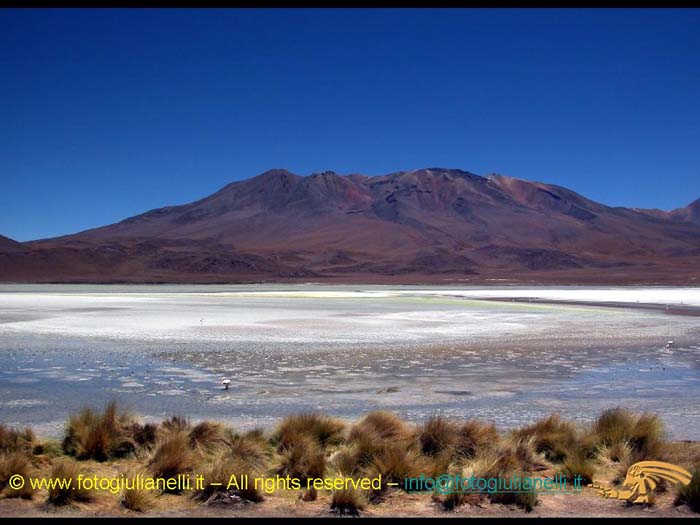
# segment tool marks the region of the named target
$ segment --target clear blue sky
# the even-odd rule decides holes
[[[21,240],[53,236],[109,223],[161,206],[184,203],[205,196],[228,183],[279,166],[301,174],[330,169],[340,173],[382,174],[392,171],[435,166],[460,168],[484,175],[493,172],[563,185],[605,204],[668,209],[686,205],[700,196],[700,10],[300,10],[104,11],[1,10],[0,15],[0,233]]]

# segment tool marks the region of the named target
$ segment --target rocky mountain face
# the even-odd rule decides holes
[[[22,244],[14,240],[4,236],[0,235],[0,252],[5,252],[22,250]]]
[[[111,225],[57,238],[21,243],[0,238],[0,281],[63,282],[244,282],[262,281],[409,282],[489,282],[503,279],[514,282],[591,283],[667,283],[692,284],[700,275],[700,200],[672,212],[607,207],[562,187],[496,175],[485,177],[457,169],[431,168],[372,177],[356,174],[343,176],[329,171],[304,177],[279,169],[228,185],[212,195],[188,204],[156,209]]]

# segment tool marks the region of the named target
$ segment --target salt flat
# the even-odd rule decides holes
[[[389,408],[416,420],[436,412],[459,417],[484,417],[509,427],[555,411],[584,420],[609,405],[662,412],[674,436],[700,439],[700,418],[695,401],[700,393],[700,323],[697,317],[636,308],[645,304],[700,307],[699,288],[461,287],[323,286],[319,285],[163,286],[0,285],[0,420],[15,424],[32,424],[54,433],[69,412],[87,403],[101,403],[115,397],[146,416],[159,417],[181,411],[195,417],[215,417],[246,426],[269,422],[285,413],[301,410],[322,410],[351,418],[372,408]],[[219,381],[224,376],[233,380],[230,391],[220,390]],[[620,303],[623,307],[600,306],[596,303]],[[669,339],[676,341],[673,348],[664,348]]]

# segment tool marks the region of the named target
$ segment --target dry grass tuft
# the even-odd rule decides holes
[[[195,464],[196,457],[193,452],[189,447],[189,435],[185,432],[178,432],[167,435],[163,439],[157,446],[149,464],[150,469],[154,477],[169,478],[175,477],[179,474],[185,474],[191,472]]]
[[[142,448],[149,449],[156,443],[158,435],[158,425],[151,423],[147,423],[143,424],[139,423],[133,423],[131,430],[131,434],[136,445]]]
[[[425,455],[432,457],[445,456],[450,458],[454,456],[460,443],[460,427],[456,424],[440,416],[435,416],[430,418],[418,428],[417,436],[421,451]]]
[[[674,503],[675,506],[686,505],[695,513],[700,513],[700,468],[696,468],[692,473],[692,477],[690,483],[684,486],[682,484],[678,489]]]
[[[536,452],[543,454],[547,460],[556,463],[560,463],[564,461],[568,455],[576,451],[578,447],[578,443],[576,427],[573,423],[567,421],[563,421],[558,414],[554,414],[533,424],[517,430],[513,433],[518,437],[528,438],[533,437]]]
[[[220,451],[213,455],[205,467],[202,473],[204,477],[204,487],[193,492],[194,499],[203,502],[211,502],[216,495],[232,495],[251,502],[260,502],[264,500],[261,490],[255,487],[254,480],[258,472],[244,458],[233,456],[228,452]],[[235,484],[230,484],[232,476],[235,476]],[[213,481],[222,485],[211,485]]]
[[[231,456],[239,458],[243,460],[252,468],[256,470],[263,471],[267,469],[272,454],[272,450],[264,435],[256,431],[252,431],[241,435],[233,435],[228,438],[226,448]]]
[[[31,453],[35,456],[46,456],[50,458],[54,458],[63,455],[63,450],[62,445],[60,442],[52,440],[43,440],[35,442],[35,443]]]
[[[65,459],[55,464],[51,471],[50,478],[55,479],[67,480],[63,486],[56,484],[49,489],[47,501],[51,504],[57,506],[68,505],[77,502],[88,502],[93,500],[93,493],[79,486],[77,480],[80,473],[81,475],[79,464],[69,459]],[[70,479],[70,485],[66,484]]]
[[[449,511],[466,504],[478,504],[485,498],[494,503],[509,505],[515,505],[524,509],[530,513],[538,503],[536,490],[516,493],[504,493],[474,492],[478,487],[462,487],[466,492],[454,492],[442,496],[434,495],[433,499],[441,504],[444,510]],[[467,479],[472,477],[477,478],[493,479],[497,478],[509,480],[515,475],[521,476],[525,475],[518,459],[511,449],[505,448],[492,451],[468,462],[462,471],[462,478]]]
[[[620,481],[631,464],[644,459],[662,459],[668,449],[661,420],[652,414],[637,414],[621,409],[606,410],[586,431],[556,414],[502,436],[493,424],[472,420],[457,422],[435,415],[416,427],[390,412],[371,411],[349,428],[343,421],[312,412],[285,417],[270,435],[260,429],[239,434],[222,424],[205,421],[193,426],[187,418],[176,415],[158,425],[138,423],[111,402],[103,411],[86,409],[70,418],[61,448],[74,458],[104,461],[135,453],[128,465],[147,464],[150,475],[165,479],[200,471],[205,477],[204,488],[192,493],[193,500],[209,504],[262,501],[265,487],[255,488],[254,477],[268,474],[305,480],[323,477],[328,471],[351,478],[382,476],[382,488],[363,491],[354,489],[333,491],[329,500],[332,513],[353,516],[388,493],[393,482],[406,491],[424,488],[403,486],[406,478],[435,477],[448,472],[461,472],[463,477],[500,478],[507,480],[551,468],[570,480],[580,476],[585,484],[591,481],[598,465],[615,471]],[[74,480],[72,488],[54,487],[49,494],[49,502],[56,506],[91,500],[95,494],[76,490],[78,462],[52,459],[62,452],[49,442],[37,441],[31,430],[15,430],[0,424],[0,492],[3,497],[32,497],[31,492],[8,491],[8,477],[18,472],[27,478],[37,469],[48,472],[54,462],[51,476]],[[536,491],[521,493],[470,493],[434,494],[433,499],[448,510],[486,500],[499,504],[516,505],[530,512],[538,502]],[[121,506],[142,513],[154,507],[156,496],[152,492],[126,488],[121,495]],[[698,510],[698,472],[694,472],[693,483],[679,490],[675,503]],[[300,499],[308,502],[320,497],[316,490],[301,491]],[[228,485],[234,475],[239,484]],[[248,475],[249,484],[244,483],[242,475]]]
[[[495,425],[477,420],[469,420],[463,424],[459,430],[459,442],[457,448],[458,453],[466,458],[471,458],[489,451],[499,445],[500,437]]]
[[[179,415],[175,415],[167,419],[160,424],[164,431],[172,433],[187,432],[192,428],[191,424],[188,418],[184,416]]]
[[[468,491],[467,487],[462,486],[460,487],[455,487],[455,490],[447,494],[441,495],[437,491],[433,493],[433,501],[441,505],[444,511],[453,511],[461,506],[468,505],[477,505],[481,503],[484,498],[484,495]],[[449,474],[461,474],[462,479],[469,478],[473,475],[477,478],[486,468],[485,463],[480,460],[470,460],[461,471],[452,469]]]
[[[312,413],[302,413],[302,414],[286,416],[278,426],[272,437],[272,441],[277,444],[280,449],[284,448],[300,435],[305,435],[310,437],[316,441],[322,448],[339,444],[343,441],[346,426],[343,421],[320,414]]]
[[[584,485],[586,485],[592,482],[595,472],[595,461],[582,452],[578,452],[573,454],[569,454],[563,463],[559,473],[563,475],[567,480],[572,481],[578,476],[581,476],[581,480]]]
[[[134,481],[127,482],[127,487],[122,492],[120,504],[125,508],[137,512],[145,512],[153,508],[155,501],[154,491],[136,488]],[[137,473],[134,473],[126,478],[130,480],[135,480]]]
[[[81,460],[90,459],[102,461],[112,458],[124,457],[132,453],[135,449],[134,443],[130,436],[130,430],[133,425],[132,419],[128,414],[119,412],[116,403],[112,402],[105,407],[104,411],[99,412],[89,408],[84,409],[79,413],[70,417],[66,430],[66,435],[62,444],[64,452]]]
[[[374,435],[380,440],[384,441],[388,440],[395,441],[410,441],[414,435],[413,430],[403,420],[393,413],[385,411],[373,411],[364,416],[352,429],[349,436],[350,441],[355,441],[362,435]]]
[[[350,476],[358,474],[359,465],[360,451],[356,444],[352,444],[348,445],[343,445],[331,454],[328,461],[329,465],[337,472],[346,476]]]
[[[630,446],[637,452],[638,460],[659,460],[664,458],[665,450],[665,430],[663,422],[659,416],[652,414],[646,413],[640,415],[637,419],[629,439]]]
[[[283,476],[300,479],[304,484],[308,478],[316,478],[323,477],[326,465],[325,456],[322,446],[312,437],[306,434],[297,434],[297,438],[294,438],[279,450],[279,461],[276,469],[276,473]]]
[[[664,455],[665,432],[663,422],[658,416],[651,414],[645,414],[637,415],[627,410],[620,408],[605,410],[597,419],[592,428],[595,440],[599,447],[609,447],[625,444],[631,448],[634,462],[644,460],[662,460]]]
[[[505,439],[499,447],[493,449],[484,456],[488,457],[496,451],[502,456],[507,456],[512,462],[517,464],[523,470],[527,472],[534,472],[543,470],[551,466],[545,458],[543,453],[537,451],[536,440],[534,436],[519,436],[516,434]]]
[[[0,455],[0,490],[3,497],[10,498],[16,498],[31,499],[35,492],[32,488],[29,482],[29,478],[33,472],[33,468],[27,456],[23,453],[16,451]],[[24,485],[21,489],[13,489],[8,483],[12,475],[21,475],[26,481]]]
[[[405,478],[416,477],[426,473],[430,467],[429,462],[413,447],[406,447],[400,443],[387,442],[374,452],[371,462],[365,470],[365,475],[372,478],[382,475],[381,489],[372,491],[370,495],[374,498],[380,496],[387,488],[387,483],[398,483],[400,487],[404,489]]]
[[[189,433],[189,444],[192,449],[201,449],[207,451],[211,451],[216,448],[223,446],[227,443],[228,433],[222,424],[203,421],[192,428]]]
[[[331,458],[335,469],[345,475],[354,476],[360,475],[371,477],[382,476],[382,488],[369,494],[371,500],[381,496],[387,487],[387,483],[398,483],[403,487],[404,478],[433,473],[438,459],[421,455],[421,445],[418,433],[394,414],[382,411],[376,411],[368,414],[351,428],[347,444],[334,453]],[[435,426],[432,422],[424,434],[426,447],[430,439],[427,434],[431,431],[436,440],[440,439],[433,431]],[[441,419],[436,425],[442,425]],[[441,461],[444,456],[439,456]]]
[[[21,430],[9,427],[3,424],[0,424],[0,453],[23,452],[31,450],[36,439],[34,432],[29,427]]]
[[[522,468],[517,456],[514,454],[504,454],[506,455],[497,456],[495,460],[485,461],[484,473],[476,477],[491,478],[510,479],[514,476],[522,476],[526,475]],[[538,503],[537,492],[533,490],[532,491],[512,493],[490,493],[487,497],[494,503],[498,503],[508,505],[516,505],[530,513]]]
[[[364,510],[367,502],[366,497],[362,491],[351,488],[346,489],[334,490],[332,494],[330,506],[332,512],[341,515],[359,516],[361,511]]]
[[[622,463],[628,465],[632,464],[632,459],[634,452],[628,441],[619,441],[609,445],[601,445],[599,446],[595,455],[602,464],[609,467]]]

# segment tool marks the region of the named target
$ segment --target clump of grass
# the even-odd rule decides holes
[[[266,442],[267,441],[266,437],[266,433],[263,427],[256,427],[252,429],[245,432],[244,436],[248,438],[262,442]]]
[[[595,421],[592,429],[598,440],[601,444],[610,446],[616,443],[628,441],[628,437],[631,435],[635,422],[635,418],[633,414],[627,410],[619,407],[605,410]]]
[[[152,508],[155,502],[155,496],[151,490],[148,490],[137,488],[134,481],[137,475],[136,473],[135,473],[128,477],[131,483],[127,482],[127,487],[122,491],[120,503],[125,508],[137,512],[144,512]]]
[[[204,483],[202,489],[196,489],[193,493],[193,497],[199,501],[207,501],[210,497],[219,492],[226,492],[228,483],[231,475],[236,473],[231,470],[231,456],[223,452],[217,452],[206,465],[202,473],[204,477]],[[215,485],[210,484],[215,482]]]
[[[485,473],[477,477],[490,478],[510,479],[514,476],[524,476],[525,474],[516,454],[511,453],[500,456],[496,459],[486,463]],[[508,505],[516,505],[530,513],[538,503],[537,493],[534,489],[529,491],[519,492],[489,493],[488,498],[493,502]]]
[[[386,441],[408,441],[412,439],[413,435],[413,431],[403,420],[393,413],[385,411],[373,411],[364,416],[351,430],[349,439],[352,441],[357,439],[359,435],[375,435],[379,440]]]
[[[189,445],[189,435],[185,432],[178,432],[166,436],[157,446],[150,461],[149,466],[154,477],[169,478],[173,478],[180,474],[190,473],[195,465],[195,456]]]
[[[415,431],[394,414],[382,411],[376,411],[368,414],[351,428],[347,443],[332,455],[332,461],[336,470],[348,476],[361,475],[371,477],[382,476],[382,489],[370,491],[370,499],[374,499],[382,495],[389,482],[398,483],[403,487],[404,478],[413,477],[432,472],[435,458],[430,458],[421,454],[421,447]]]
[[[621,408],[607,409],[597,418],[592,428],[595,440],[599,447],[610,447],[625,444],[631,448],[634,462],[644,460],[656,460],[663,459],[665,443],[665,432],[663,422],[658,416],[651,414],[645,414],[637,415]]]
[[[596,453],[596,456],[600,462],[609,466],[620,463],[629,463],[632,457],[634,451],[627,441],[619,441],[609,445],[600,445]]]
[[[61,443],[53,440],[42,440],[35,443],[31,453],[36,456],[47,456],[51,458],[59,456],[63,454],[63,451]]]
[[[499,444],[500,437],[495,425],[477,420],[468,420],[463,424],[459,430],[459,440],[457,446],[457,452],[466,458],[472,458],[491,450]]]
[[[331,512],[341,515],[359,516],[361,511],[365,510],[366,502],[366,498],[362,490],[351,488],[335,490],[332,493],[330,505]]]
[[[32,488],[29,479],[33,470],[28,458],[24,453],[14,451],[0,456],[0,491],[3,496],[9,498],[16,498],[31,499],[35,491]],[[19,489],[14,489],[8,483],[12,475],[20,475],[25,479],[25,483],[23,487]]]
[[[307,479],[323,477],[326,465],[324,452],[322,446],[313,438],[306,434],[298,434],[291,442],[287,442],[279,451],[279,461],[276,472],[281,475],[299,479],[304,483]]]
[[[659,416],[652,414],[646,413],[640,415],[637,419],[632,431],[629,441],[632,448],[637,451],[639,460],[652,459],[660,460],[664,456],[665,440],[665,430],[663,422]]]
[[[347,444],[340,447],[331,454],[329,458],[328,463],[334,470],[343,475],[348,476],[356,474],[359,467],[359,462],[360,452],[356,444]]]
[[[303,413],[285,417],[278,426],[272,437],[272,441],[278,444],[278,447],[283,448],[287,446],[300,435],[305,435],[311,437],[323,448],[341,443],[343,439],[345,430],[345,424],[343,421],[320,414],[312,413]]]
[[[189,433],[189,444],[191,448],[195,449],[199,448],[206,451],[210,451],[216,448],[226,444],[228,435],[222,424],[203,421],[192,428]]]
[[[261,490],[255,486],[254,479],[258,472],[243,458],[231,455],[230,452],[220,451],[213,455],[203,470],[204,482],[203,488],[194,490],[193,496],[196,501],[208,502],[218,495],[235,495],[246,501],[255,502],[260,502],[264,500]],[[236,477],[236,486],[229,486],[232,476]],[[247,475],[247,483],[243,481]],[[212,482],[221,485],[211,485]]]
[[[92,500],[93,496],[92,492],[79,485],[77,480],[80,473],[79,465],[75,461],[66,459],[55,464],[51,471],[50,478],[55,479],[65,480],[65,485],[56,484],[49,488],[47,501],[51,504],[57,506],[69,505],[75,502],[88,502]]]
[[[480,503],[484,496],[470,491],[468,486],[456,486],[452,491],[442,495],[438,492],[434,492],[432,497],[433,501],[441,505],[444,511],[453,511],[457,508],[464,505],[476,505]],[[467,479],[474,475],[479,475],[484,469],[483,464],[478,463],[481,460],[471,460],[461,471],[453,469],[449,473],[453,475],[461,473],[462,479]]]
[[[433,499],[441,504],[444,510],[449,511],[466,504],[477,504],[485,498],[492,502],[507,505],[515,505],[524,509],[528,512],[532,511],[538,502],[536,490],[515,493],[509,492],[502,493],[476,492],[477,487],[461,486],[454,489],[458,489],[443,496],[434,495]],[[516,474],[521,477],[525,474],[518,458],[512,449],[507,447],[494,450],[471,460],[465,465],[461,475],[463,479],[475,478],[511,480]]]
[[[542,452],[537,451],[536,439],[533,435],[528,437],[522,436],[514,435],[509,438],[498,448],[492,450],[499,450],[502,455],[508,455],[512,457],[513,461],[517,462],[524,471],[529,472],[540,471],[546,469],[549,465]]]
[[[584,485],[592,483],[593,477],[595,473],[595,461],[582,452],[580,451],[576,453],[568,455],[564,461],[560,470],[560,472],[568,481],[573,481],[578,475]]]
[[[36,439],[33,430],[30,428],[18,429],[9,427],[3,424],[0,424],[0,452],[8,453],[20,451],[27,451],[31,450]]]
[[[430,465],[415,447],[406,447],[400,443],[394,443],[388,442],[374,452],[371,462],[364,471],[367,477],[374,478],[381,474],[382,484],[380,489],[371,491],[372,498],[378,497],[385,492],[388,483],[396,483],[406,491],[405,479],[418,477],[428,471]]]
[[[578,447],[577,433],[575,425],[570,422],[562,420],[558,413],[515,431],[514,434],[519,437],[533,438],[536,451],[543,454],[547,460],[556,463],[560,463],[564,461],[570,453],[574,453]]]
[[[66,430],[66,435],[62,444],[64,452],[81,460],[88,459],[94,459],[98,461],[104,461],[111,458],[125,457],[135,450],[135,446],[129,435],[128,431],[132,425],[131,417],[127,414],[119,412],[116,403],[110,402],[101,413],[89,408],[84,409],[79,413],[70,417]]]
[[[251,468],[262,471],[266,469],[271,456],[271,452],[270,447],[263,434],[255,430],[241,435],[233,435],[228,438],[227,443],[227,447],[225,447],[232,456],[244,460]]]
[[[694,468],[689,485],[680,485],[677,491],[676,497],[673,504],[677,506],[686,505],[695,513],[700,513],[700,468]]]
[[[131,433],[134,441],[137,446],[147,449],[150,449],[156,442],[158,435],[158,425],[151,423],[134,423],[131,429]]]
[[[460,440],[459,433],[460,429],[458,425],[440,416],[432,416],[418,428],[417,436],[421,451],[425,455],[432,457],[444,456],[451,457],[455,454]]]
[[[165,420],[161,423],[161,427],[167,432],[175,433],[189,431],[192,427],[190,422],[188,418],[184,416],[178,415],[174,415]]]

